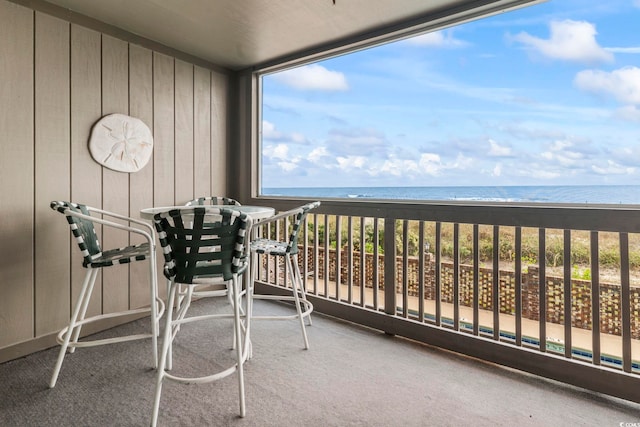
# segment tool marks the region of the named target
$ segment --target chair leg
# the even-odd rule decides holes
[[[295,271],[295,275],[297,275],[298,285],[299,290],[302,296],[302,298],[305,302],[307,300],[305,288],[305,284],[302,278],[302,276],[299,267],[297,257],[297,255],[294,255],[293,266],[294,264]],[[312,324],[311,313],[309,313],[308,317],[307,315],[308,321],[308,325],[311,326]]]
[[[309,344],[307,335],[305,325],[304,319],[302,313],[303,311],[301,305],[300,296],[297,289],[299,285],[298,281],[299,277],[297,275],[298,270],[294,270],[292,265],[291,256],[285,256],[286,261],[287,265],[287,269],[291,272],[292,280],[292,291],[298,316],[302,331],[304,341],[305,349],[309,349]]]
[[[153,408],[151,426],[155,427],[157,423],[159,410],[160,400],[162,388],[162,383],[164,378],[165,370],[168,360],[173,338],[172,326],[173,308],[175,300],[176,290],[179,285],[175,284],[171,284],[169,290],[169,297],[165,311],[166,321],[162,342],[162,347],[159,366],[158,366]]]
[[[151,321],[152,343],[153,365],[154,369],[158,369],[158,346],[159,324],[158,311],[159,313],[157,289],[157,272],[156,265],[155,254],[152,250],[149,260],[150,277],[151,285],[150,293],[151,301]]]
[[[234,301],[233,305],[234,317],[234,327],[236,342],[235,342],[237,362],[237,368],[239,392],[240,416],[245,418],[246,412],[244,382],[244,371],[243,367],[244,363],[243,350],[244,346],[242,341],[242,328],[240,315],[241,297],[237,276],[236,274],[232,280],[232,289]],[[248,335],[248,330],[246,332]]]
[[[71,340],[72,335],[75,337],[73,342],[77,342],[81,327],[75,325],[79,319],[84,317],[92,291],[99,269],[89,269],[85,277],[76,305],[66,332],[64,336],[64,340],[61,346],[56,364],[50,382],[49,387],[54,388],[68,347]]]
[[[187,312],[191,304],[192,300],[193,286],[186,286],[186,291],[184,285],[180,284],[174,284],[174,300],[171,305],[175,305],[175,313],[174,320],[179,321],[185,318]],[[168,361],[166,365],[167,370],[172,370],[172,343],[174,336],[179,332],[181,325],[176,323],[175,327],[172,325],[171,338],[168,353]]]
[[[258,262],[259,256],[256,254],[251,254],[250,265],[249,271],[245,271],[244,276],[246,276],[246,313],[247,331],[249,329],[253,314],[253,304],[254,288],[258,266]],[[245,349],[247,355],[247,360],[253,357],[251,341],[249,337],[246,341],[249,348]]]
[[[94,274],[93,275],[88,288],[84,295],[84,299],[82,305],[79,315],[75,322],[82,322],[85,318],[86,314],[95,283],[99,269],[94,269],[90,272]],[[77,343],[81,332],[82,326],[80,325],[75,326],[73,336],[70,342],[72,344]],[[76,348],[73,346],[69,349],[69,353],[74,353]]]

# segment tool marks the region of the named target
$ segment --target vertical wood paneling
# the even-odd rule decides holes
[[[174,59],[167,56],[153,52],[153,107],[154,115],[153,122],[154,144],[154,168],[153,191],[155,206],[170,206],[175,204],[174,191],[174,67]],[[165,264],[161,251],[157,252],[157,264],[160,268]],[[158,288],[161,295],[166,294],[166,286]]]
[[[128,114],[128,43],[109,36],[102,35],[102,116],[114,113]],[[104,269],[103,274],[103,312],[113,312],[127,309],[129,305],[129,268],[125,265]],[[108,211],[126,215],[129,211],[129,174],[116,171],[103,167],[103,208]],[[102,242],[104,250],[127,246],[129,242],[128,233],[122,230],[103,227],[103,235]]]
[[[226,178],[228,165],[232,164],[227,161],[227,120],[228,90],[228,77],[219,73],[211,72],[211,166],[212,194],[217,195],[226,195],[227,183]],[[231,171],[232,174],[239,173],[242,171]]]
[[[15,4],[0,1],[0,108],[0,134],[2,138],[3,153],[0,157],[0,238],[0,269],[2,276],[0,283],[0,347],[31,338],[34,332],[33,319],[33,266],[34,262],[33,247],[34,150],[33,139],[33,11]]]
[[[75,25],[71,25],[71,186],[71,201],[97,207],[102,207],[102,175],[101,166],[92,159],[88,149],[88,143],[91,127],[101,116],[101,37],[100,33]],[[70,241],[72,262],[71,275],[72,290],[71,303],[76,301],[86,270],[82,265],[82,258],[75,241]],[[87,314],[94,315],[102,312],[102,280],[100,274],[96,282]],[[97,229],[99,236],[101,236],[101,229]]]
[[[3,154],[0,158],[0,270],[4,276],[0,284],[0,362],[51,343],[49,337],[67,321],[85,275],[79,250],[63,217],[50,210],[49,201],[56,199],[68,200],[137,217],[141,207],[171,205],[197,194],[226,194],[226,179],[228,76],[216,71],[212,82],[211,71],[135,45],[30,8],[0,0],[0,133],[3,137]],[[128,174],[105,169],[91,158],[88,146],[92,126],[104,115],[114,112],[128,114],[143,120],[154,132],[154,156],[150,163],[138,173]],[[148,269],[144,263],[133,263],[128,267],[107,268],[98,280],[86,315],[92,315],[149,304]],[[97,229],[104,248],[120,247],[130,243],[126,233],[104,233]],[[217,187],[212,192],[212,179]]]
[[[153,125],[154,141],[154,204],[158,206],[169,206],[174,205],[174,123],[174,59],[162,54],[154,53],[153,58],[154,64],[153,87],[154,121]]]
[[[49,209],[50,200],[68,200],[70,195],[70,128],[69,121],[70,109],[69,86],[69,23],[41,13],[36,13],[35,50],[35,244],[36,267],[35,280],[35,336],[57,331],[67,323],[70,303],[70,267],[69,227],[63,217]]]
[[[132,44],[129,49],[129,110],[131,116],[139,118],[151,129],[153,128],[153,80],[152,51]],[[129,215],[134,218],[139,218],[140,209],[153,206],[153,192],[148,190],[153,188],[153,158],[147,165],[139,171],[130,175],[130,210]],[[133,309],[150,304],[149,287],[149,271],[146,263],[131,263],[130,268],[130,301]],[[139,236],[132,236],[132,243],[139,243],[145,240]]]
[[[193,65],[176,59],[175,64],[175,186],[176,204],[182,204],[194,198],[194,114]]]
[[[210,161],[211,157],[211,73],[209,70],[196,66],[194,70],[194,191],[195,197],[215,195],[211,193],[211,165]]]

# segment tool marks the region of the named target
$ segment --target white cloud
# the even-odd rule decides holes
[[[418,46],[435,47],[465,47],[468,43],[462,40],[456,39],[453,36],[451,32],[435,31],[407,39],[407,43]]]
[[[272,123],[263,119],[262,126],[262,134],[263,140],[273,142],[279,142],[303,145],[307,145],[309,142],[306,137],[302,134],[298,132],[286,133],[282,132]]]
[[[630,106],[625,106],[620,108],[615,112],[615,116],[623,120],[627,121],[640,122],[640,109],[636,106],[628,105]]]
[[[282,136],[280,132],[276,131],[275,125],[272,123],[265,120],[263,120],[262,125],[262,134],[263,138],[268,139],[277,139],[281,137]]]
[[[567,171],[560,171],[556,170],[547,162],[542,163],[531,163],[525,168],[510,169],[509,172],[515,176],[524,177],[528,180],[537,179],[545,181],[552,180],[562,177],[566,177],[568,173]]]
[[[423,153],[420,158],[419,163],[420,169],[425,173],[429,175],[435,176],[439,175],[442,171],[443,167],[440,156],[434,153]]]
[[[327,147],[322,146],[321,147],[317,147],[315,148],[308,154],[307,159],[312,162],[317,163],[323,159],[324,159],[331,156],[330,155],[326,148]]]
[[[290,135],[291,137],[292,142],[299,143],[305,143],[306,141],[306,139],[304,135],[300,133],[296,132],[295,132]]]
[[[635,168],[631,167],[627,167],[620,165],[612,160],[608,160],[606,166],[602,167],[594,165],[592,167],[593,172],[603,175],[619,175],[630,174],[628,175],[634,174]]]
[[[388,143],[384,134],[374,129],[335,129],[330,131],[329,139],[327,141],[328,148],[333,154],[346,156],[353,155],[360,155],[365,152],[370,156],[386,157]]]
[[[573,143],[567,140],[557,140],[552,143],[552,144],[550,148],[552,151],[563,151],[567,149],[572,146],[573,146]]]
[[[473,166],[474,164],[474,160],[473,158],[464,156],[462,153],[459,153],[456,158],[455,162],[453,163],[452,164],[450,168],[455,169],[463,170]]]
[[[349,156],[345,157],[337,157],[336,160],[338,164],[339,169],[350,171],[354,169],[361,169],[365,166],[367,162],[367,158],[362,156]]]
[[[640,52],[640,47],[610,47],[604,49],[606,50],[613,53],[634,54],[639,54]]]
[[[502,170],[501,165],[499,162],[494,168],[491,174],[492,176],[497,177],[501,176],[502,174]]]
[[[283,161],[277,163],[280,168],[286,172],[290,172],[298,167],[297,163],[293,162],[289,162]]]
[[[550,39],[544,39],[533,36],[525,32],[517,34],[514,39],[531,48],[542,55],[549,58],[563,60],[586,63],[591,63],[610,62],[614,59],[612,54],[597,44],[595,37],[597,33],[595,26],[589,22],[581,21],[565,20],[563,21],[552,21],[550,24]]]
[[[609,72],[598,70],[585,70],[578,73],[574,79],[574,83],[579,89],[593,93],[613,96],[619,102],[623,104],[640,104],[640,68],[634,66],[630,66]]]
[[[317,64],[313,64],[288,70],[274,75],[274,78],[286,85],[299,90],[343,91],[347,91],[349,87],[345,75],[341,72],[333,71],[329,70],[322,66]]]
[[[291,157],[289,153],[289,147],[284,144],[277,144],[275,145],[268,145],[264,147],[263,152],[264,158],[272,161],[271,164],[276,164],[283,172],[290,172],[296,169],[301,158],[295,157]]]
[[[284,144],[278,144],[276,145],[268,145],[264,147],[263,151],[263,155],[275,159],[283,159],[283,160],[288,158],[288,146]]]
[[[566,140],[557,140],[552,143],[549,150],[541,153],[540,156],[548,163],[554,163],[564,168],[580,164],[585,157],[583,153],[570,149],[575,145],[571,142]]]
[[[383,162],[378,171],[376,168],[372,168],[371,173],[373,175],[377,175],[378,172],[387,174],[398,177],[403,176],[417,175],[421,172],[416,162],[412,160],[395,158],[390,158]]]
[[[488,139],[490,140],[488,141],[490,145],[489,154],[490,156],[503,157],[507,157],[512,155],[512,151],[510,147],[506,146],[500,146],[497,142],[492,139]]]

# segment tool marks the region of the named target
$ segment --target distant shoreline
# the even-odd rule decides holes
[[[640,185],[564,185],[560,186],[459,186],[419,187],[264,187],[261,194],[271,196],[344,198],[348,199],[364,198],[401,200],[405,199],[422,200],[499,202],[567,203],[606,204],[640,204]]]

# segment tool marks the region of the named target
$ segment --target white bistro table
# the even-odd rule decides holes
[[[269,218],[275,214],[275,208],[270,207],[251,205],[221,205],[219,206],[210,206],[212,207],[229,209],[238,211],[249,215],[254,222],[255,222]],[[140,211],[140,215],[142,219],[153,221],[154,215],[161,212],[164,212],[175,209],[191,209],[195,207],[190,205],[190,207],[182,205],[183,206],[171,206],[161,207],[145,208]]]

